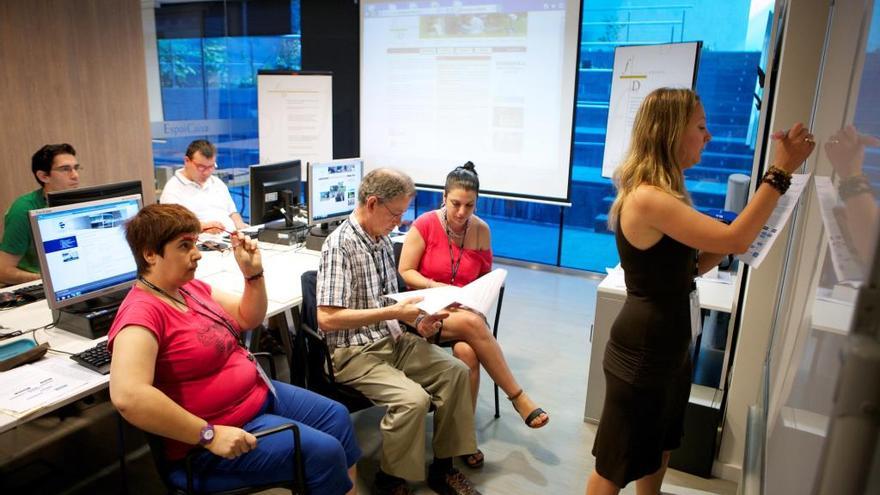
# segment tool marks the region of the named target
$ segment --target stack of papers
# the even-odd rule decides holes
[[[47,357],[35,363],[18,367],[0,374],[0,412],[16,417],[23,417],[71,397],[82,391],[93,387],[105,381],[108,377],[88,370],[69,359],[58,357]]]

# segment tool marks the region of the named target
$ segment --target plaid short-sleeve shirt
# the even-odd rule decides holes
[[[317,280],[317,306],[328,306],[352,309],[366,309],[379,308],[394,303],[382,295],[398,292],[397,275],[391,240],[386,235],[376,241],[365,231],[353,214],[328,236],[323,245]],[[329,347],[345,347],[365,345],[391,335],[387,324],[384,321],[355,328],[331,332],[322,332]]]

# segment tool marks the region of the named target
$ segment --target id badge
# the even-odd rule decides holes
[[[256,359],[251,356],[251,359],[255,366],[258,375],[265,383],[275,399],[277,400],[277,393],[275,388],[269,377],[267,376],[265,372],[256,360]]]
[[[698,292],[697,290],[692,290],[689,297],[690,303],[691,331],[692,335],[692,342],[696,344],[696,338],[701,332],[701,310]]]
[[[385,322],[388,327],[392,337],[395,342],[399,339],[403,332],[398,321],[396,320],[386,320]]]

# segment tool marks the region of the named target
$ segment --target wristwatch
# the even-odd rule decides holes
[[[213,425],[207,423],[201,430],[199,436],[199,445],[204,446],[210,443],[214,438],[215,434]]]

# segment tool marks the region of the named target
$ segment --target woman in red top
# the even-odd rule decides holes
[[[409,289],[420,289],[448,285],[463,286],[491,271],[492,261],[490,227],[474,214],[479,188],[479,181],[473,163],[468,162],[449,173],[446,180],[442,208],[421,215],[413,224],[414,228],[406,236],[398,268]],[[469,365],[473,403],[475,408],[480,376],[480,364],[484,367],[492,379],[506,394],[527,425],[532,428],[540,428],[549,421],[549,416],[530,399],[513,377],[499,345],[495,340],[484,316],[462,308],[452,308],[440,331],[440,342],[454,342],[453,354]],[[466,460],[471,467],[482,466],[482,453],[478,451]]]
[[[213,289],[207,284],[193,279],[201,255],[195,245],[201,225],[193,213],[178,204],[147,205],[126,226],[126,237],[136,261],[138,280],[121,305],[107,338],[112,352],[110,383],[111,400],[123,417],[137,427],[168,439],[165,443],[167,460],[178,461],[197,443],[207,450],[193,459],[196,491],[221,491],[251,485],[290,480],[293,438],[280,432],[257,440],[251,433],[291,422],[299,424],[307,484],[312,493],[354,494],[355,464],[360,455],[347,409],[340,404],[309,391],[267,378],[243,344],[242,331],[259,325],[266,315],[267,301],[261,258],[256,242],[239,233],[232,235],[233,254],[245,280],[241,297]],[[178,487],[186,486],[181,462],[175,462],[169,478]]]

